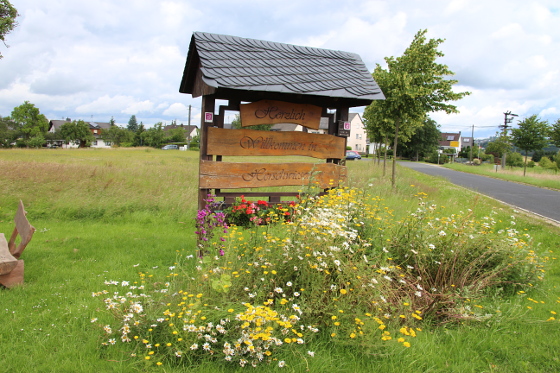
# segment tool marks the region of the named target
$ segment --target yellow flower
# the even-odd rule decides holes
[[[343,295],[347,294],[347,290],[345,289],[340,289],[340,293]]]
[[[157,362],[156,365],[160,366],[164,363],[161,362]]]
[[[350,336],[350,338],[354,339],[356,336],[356,334],[355,333],[351,333]]]

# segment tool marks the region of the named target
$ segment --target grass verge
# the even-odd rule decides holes
[[[444,167],[459,171],[487,176],[500,179],[531,185],[539,187],[560,190],[560,176],[551,170],[543,169],[539,167],[531,168],[527,168],[526,175],[523,177],[523,168],[517,167],[507,167],[505,170],[500,167],[496,168],[494,165],[484,164],[478,166],[474,166],[456,163],[452,163],[448,164],[445,164]]]

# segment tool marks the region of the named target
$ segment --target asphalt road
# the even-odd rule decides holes
[[[478,175],[465,173],[448,169],[440,166],[415,162],[399,162],[400,165],[405,166],[426,174],[443,177],[455,184],[488,196],[508,204],[544,217],[560,224],[560,192],[487,177]]]

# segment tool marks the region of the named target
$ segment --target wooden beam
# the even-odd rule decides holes
[[[242,129],[232,129],[208,128],[207,154],[234,156],[282,156],[293,155],[308,156],[320,159],[335,158],[344,158],[345,154],[345,139],[340,137],[329,135],[315,134],[300,132],[287,132],[265,131]]]
[[[299,186],[317,183],[320,188],[328,188],[338,184],[342,180],[346,180],[346,168],[330,163],[313,164],[309,163],[243,163],[223,162],[201,161],[199,187],[205,189],[225,189],[254,188],[280,186]]]

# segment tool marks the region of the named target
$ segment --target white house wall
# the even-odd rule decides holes
[[[351,147],[351,149],[360,152],[365,153],[367,149],[367,134],[363,123],[359,114],[355,113],[351,113],[349,114],[351,126],[350,135],[347,139],[347,146]]]

